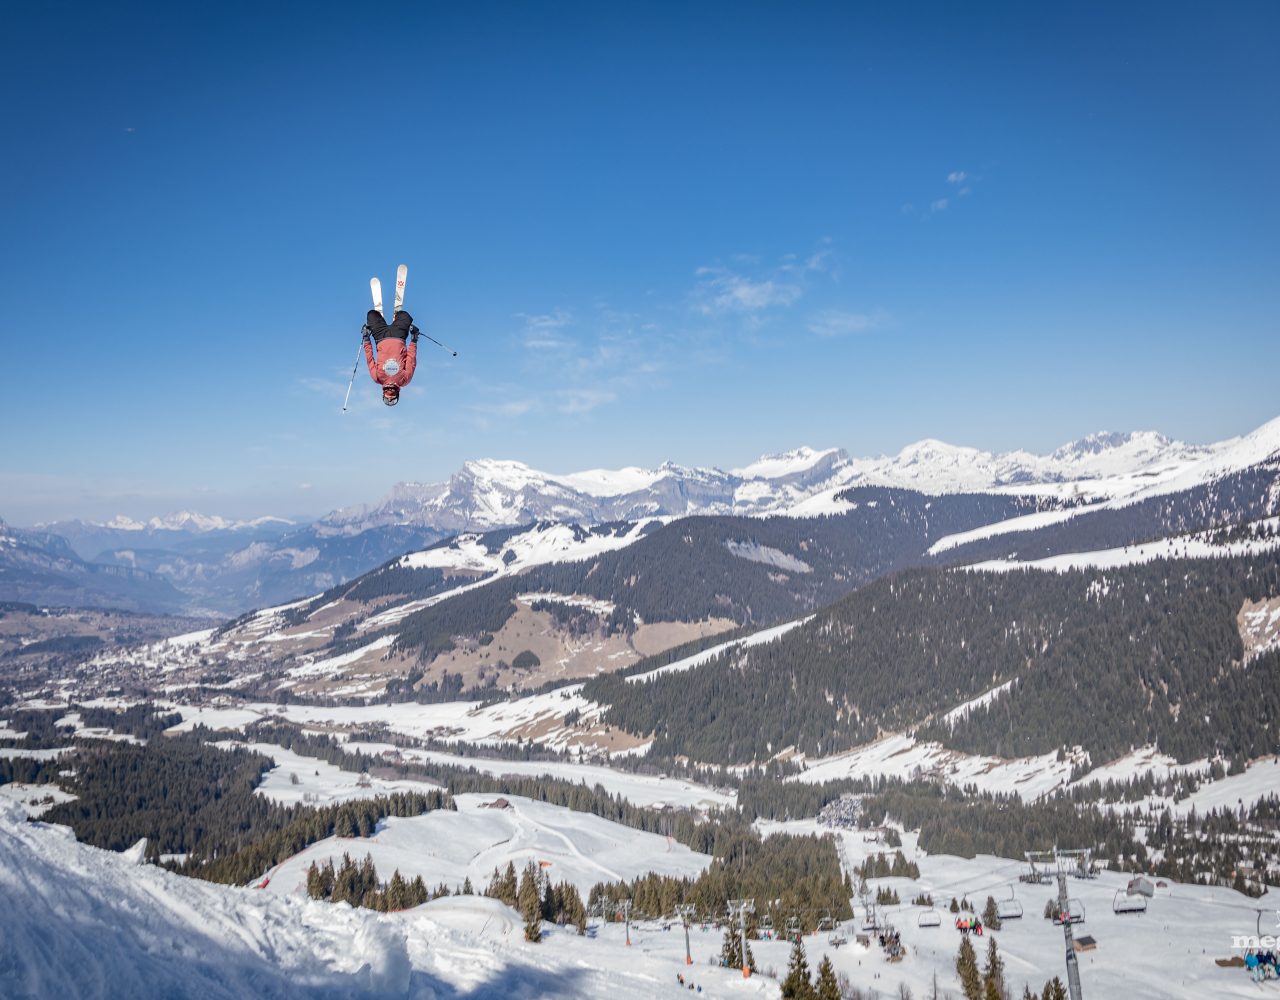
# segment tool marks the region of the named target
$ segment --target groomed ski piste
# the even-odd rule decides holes
[[[740,971],[716,966],[723,931],[696,923],[689,930],[693,965],[687,965],[681,926],[647,921],[624,925],[593,920],[586,936],[547,924],[540,945],[523,941],[523,922],[514,910],[482,896],[449,896],[407,911],[385,914],[307,899],[297,893],[292,875],[277,875],[266,890],[208,884],[77,843],[66,829],[28,821],[12,801],[0,803],[0,978],[5,997],[352,997],[475,998],[598,997],[627,1000],[688,996],[675,977],[682,975],[707,997],[774,997],[790,952],[786,941],[752,941],[760,973],[744,981]],[[1105,872],[1093,881],[1069,880],[1070,894],[1086,911],[1074,934],[1095,938],[1098,947],[1079,955],[1085,997],[1180,1000],[1280,995],[1280,984],[1252,984],[1243,969],[1218,967],[1213,960],[1240,954],[1233,937],[1275,932],[1275,908],[1225,889],[1167,883],[1139,916],[1113,914],[1111,904],[1129,876]],[[925,907],[904,904],[879,908],[880,918],[898,930],[909,952],[902,962],[888,963],[874,936],[859,944],[862,915],[836,928],[848,943],[833,947],[826,932],[803,938],[811,969],[827,954],[838,971],[871,996],[896,997],[904,984],[917,997],[928,996],[935,973],[940,990],[959,995],[953,964],[960,938],[947,907],[953,895],[981,908],[988,895],[1021,901],[1025,915],[994,932],[1014,994],[1062,973],[1063,933],[1040,915],[1052,888],[1018,883],[1022,862],[982,856],[970,860],[918,854],[913,835],[904,834],[903,851],[920,863],[921,879],[875,879],[871,885],[893,887],[904,900],[929,891],[941,918],[940,926],[919,926]],[[558,827],[550,814],[535,818],[566,853],[586,852],[595,833],[580,815]],[[883,848],[861,831],[838,831],[849,864]],[[761,825],[766,832],[822,832],[815,822]],[[396,839],[398,822],[383,823],[375,839]],[[414,837],[394,849],[413,853]],[[634,861],[657,864],[642,849]],[[974,939],[981,957],[986,941]]]

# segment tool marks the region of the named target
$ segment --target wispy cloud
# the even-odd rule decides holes
[[[820,337],[829,338],[867,333],[883,328],[889,321],[888,314],[879,309],[869,313],[850,312],[842,310],[828,309],[815,314],[808,323],[809,331]]]
[[[561,392],[557,407],[560,413],[571,415],[579,415],[588,413],[600,406],[614,401],[618,398],[616,392],[607,389],[587,388],[565,390]]]
[[[953,199],[967,197],[972,193],[975,176],[966,170],[952,170],[945,175],[945,183],[950,186],[951,193],[930,199],[924,209],[911,202],[905,203],[901,210],[903,215],[927,220],[933,216],[947,211],[953,204]]]
[[[568,346],[568,341],[560,332],[572,322],[572,316],[567,310],[556,309],[549,313],[541,314],[518,314],[517,318],[524,321],[523,344],[527,350],[557,350]]]
[[[823,237],[817,249],[806,254],[786,253],[770,264],[752,254],[735,254],[730,256],[731,267],[718,263],[696,268],[696,281],[690,297],[694,311],[704,317],[739,316],[750,318],[794,305],[808,292],[814,279],[820,274],[832,281],[839,281],[837,258],[829,237]]]
[[[790,305],[801,297],[803,289],[797,282],[782,280],[782,273],[764,277],[750,277],[723,267],[701,267],[695,272],[699,280],[694,293],[695,308],[703,315],[710,316],[732,313],[755,313],[772,307]]]

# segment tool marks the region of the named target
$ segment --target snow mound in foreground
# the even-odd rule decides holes
[[[42,824],[27,824],[20,808],[0,802],[0,949],[0,992],[13,997],[80,997],[158,996],[237,1000],[244,997],[341,997],[433,995],[434,989],[413,974],[403,927],[383,915],[307,900],[287,899],[180,877],[153,866],[137,866],[129,858],[83,845]]]

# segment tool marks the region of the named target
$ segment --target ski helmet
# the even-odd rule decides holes
[[[399,388],[394,385],[387,385],[383,387],[382,396],[383,402],[388,406],[395,406],[399,398]]]

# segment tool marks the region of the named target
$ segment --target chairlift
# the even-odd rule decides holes
[[[772,930],[774,926],[771,914],[767,913],[759,918],[758,927],[761,930]]]
[[[797,915],[793,915],[788,918],[786,928],[787,938],[793,940],[801,935],[802,928],[800,920]]]
[[[1018,919],[1023,918],[1024,912],[1023,904],[1015,898],[1012,884],[1010,884],[1010,898],[997,901],[996,909],[997,915],[1001,920]]]
[[[817,928],[817,932],[828,932],[832,930],[834,926],[834,922],[828,910],[818,921]]]
[[[1113,913],[1118,914],[1137,914],[1145,912],[1147,908],[1147,897],[1140,893],[1131,894],[1124,890],[1117,890],[1113,902]]]
[[[930,908],[921,912],[918,917],[918,927],[924,928],[931,927],[936,927],[941,925],[941,914],[935,909]]]
[[[1023,917],[1024,913],[1024,908],[1020,901],[1013,899],[998,901],[996,909],[998,917],[1002,920],[1019,919]]]
[[[843,933],[835,932],[828,937],[828,945],[834,948],[838,948],[848,943],[848,938]]]
[[[1055,909],[1052,921],[1055,926],[1060,926],[1065,923],[1074,924],[1085,922],[1085,906],[1079,899],[1071,898],[1068,901],[1068,912],[1065,914]]]
[[[867,906],[862,924],[863,931],[877,931],[879,927],[874,906]]]

